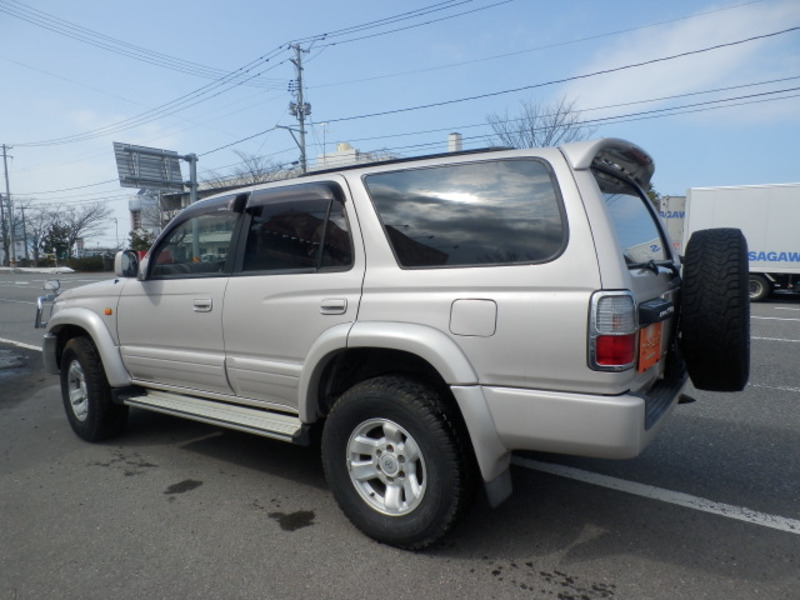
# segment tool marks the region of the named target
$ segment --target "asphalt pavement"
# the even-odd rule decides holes
[[[404,552],[375,543],[357,532],[339,511],[324,480],[317,448],[299,447],[151,413],[133,410],[125,435],[101,444],[86,444],[72,433],[64,415],[57,378],[41,372],[40,332],[32,329],[35,301],[46,274],[0,274],[0,600],[185,598],[370,599],[377,596],[570,600],[629,599],[795,600],[800,597],[800,380],[800,299],[782,297],[752,307],[752,373],[747,389],[737,394],[714,394],[689,390],[698,402],[679,406],[659,437],[636,460],[609,461],[537,454],[518,454],[512,469],[514,495],[493,511],[480,496],[464,522],[442,542],[421,553]],[[65,275],[65,286],[77,285],[97,276]]]

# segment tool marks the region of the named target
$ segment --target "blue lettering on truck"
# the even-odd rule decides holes
[[[685,211],[660,211],[659,215],[664,219],[685,219]]]
[[[760,251],[750,251],[748,254],[748,258],[750,262],[800,262],[800,252],[776,252],[772,251],[768,252]]]

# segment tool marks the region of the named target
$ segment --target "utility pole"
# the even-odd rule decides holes
[[[23,242],[24,246],[25,260],[28,261],[30,257],[29,256],[28,238],[27,234],[25,214],[25,208],[24,203],[20,209],[21,213],[21,217],[23,233]]]
[[[9,265],[13,266],[16,261],[14,231],[14,216],[13,205],[10,192],[7,162],[7,150],[11,148],[4,144],[2,145],[4,168],[5,178],[6,198],[8,205],[9,223],[10,225],[8,229],[10,233],[8,238],[6,238],[6,229],[5,220],[3,220],[4,249],[8,255],[8,245],[10,240],[10,260]]]
[[[2,245],[3,253],[1,265],[5,266],[8,258],[8,244],[4,204],[5,200],[2,194],[0,194],[0,226],[2,238]]]
[[[304,101],[302,71],[303,73],[302,60],[302,53],[308,51],[301,48],[299,44],[295,44],[290,47],[295,50],[295,58],[290,60],[295,65],[296,71],[296,81],[290,83],[290,91],[295,91],[297,102],[290,102],[290,114],[298,119],[299,125],[299,141],[295,138],[300,150],[300,162],[302,173],[307,173],[307,168],[305,134],[305,117],[311,114],[311,105]]]

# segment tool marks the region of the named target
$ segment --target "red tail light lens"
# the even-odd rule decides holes
[[[589,366],[596,370],[621,371],[634,366],[636,355],[636,336],[637,326],[635,302],[631,293],[626,291],[616,291],[614,292],[597,292],[592,297],[588,341],[588,354]]]
[[[635,335],[612,336],[598,336],[595,341],[595,359],[598,366],[609,366],[616,367],[622,365],[629,365],[634,362],[636,340]]]

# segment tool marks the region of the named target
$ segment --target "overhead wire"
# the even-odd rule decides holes
[[[587,74],[524,86],[516,88],[422,105],[347,117],[331,119],[325,119],[326,123],[349,121],[418,110],[506,94],[557,84],[614,72],[701,53],[795,31],[800,28],[794,27],[780,31],[744,39],[724,44],[720,44],[697,50],[689,51],[668,56]],[[172,114],[202,100],[183,106],[180,101],[189,102],[199,97],[203,90],[211,86],[215,87],[233,81],[233,73],[247,72],[263,60],[268,61],[286,47],[282,46],[269,53],[264,55],[231,73],[223,79],[226,83],[214,82],[180,98],[138,116],[91,132],[58,138],[49,141],[56,143],[69,143],[120,131],[125,129],[114,129],[113,126],[135,127],[142,122],[133,120],[149,117],[160,118],[154,111],[164,110],[168,107],[175,110],[165,114]],[[386,24],[407,15],[404,19],[419,15],[419,11],[410,11],[410,13],[402,13],[393,18],[389,18],[376,22],[372,22],[305,39],[324,40],[326,35],[341,34],[359,30],[361,28]],[[276,129],[273,127],[205,152],[200,155],[207,155],[265,134]],[[435,7],[441,10],[462,5],[473,0],[464,0],[456,1],[452,0],[448,2],[441,2],[426,8],[431,9]],[[212,97],[218,96],[226,90],[219,90]],[[17,143],[13,145],[23,146],[36,144]],[[503,3],[495,3],[490,6],[495,6]],[[47,145],[43,141],[40,145]],[[0,0],[1,3],[9,0]],[[759,2],[764,0],[754,0]]]
[[[538,46],[531,48],[474,59],[418,69],[393,73],[382,73],[378,75],[356,79],[344,80],[339,78],[335,82],[311,85],[308,89],[316,89],[351,85],[355,83],[359,83],[443,70],[497,60],[503,60],[513,57],[582,43],[662,26],[735,9],[754,4],[762,3],[768,0],[750,0],[739,4],[731,5],[676,18],[664,20],[628,28],[606,32],[574,39]]]
[[[166,69],[208,79],[218,79],[224,77],[228,72],[222,69],[210,67],[138,46],[87,28],[32,7],[16,0],[0,0],[0,11],[36,26],[107,51]],[[269,82],[259,80],[259,85],[274,85]]]
[[[699,49],[687,51],[625,65],[600,70],[592,72],[508,89],[407,107],[344,117],[326,119],[327,123],[332,123],[357,120],[391,115],[420,110],[447,106],[459,103],[495,97],[550,86],[582,80],[664,62],[701,54],[724,48],[732,47],[777,36],[800,31],[800,25],[782,30],[750,37],[730,42],[718,44]]]
[[[448,20],[466,15],[475,13],[497,7],[498,6],[513,2],[516,0],[499,0],[491,4],[483,7],[479,7],[471,10],[463,11],[459,13],[445,16],[418,23],[376,33],[352,38],[337,42],[328,41],[331,37],[329,33],[322,39],[327,42],[324,46],[332,46],[375,38],[390,34],[417,28]]]
[[[29,142],[17,142],[12,145],[23,147],[36,147],[69,144],[98,138],[128,130],[170,115],[218,96],[234,87],[241,86],[244,82],[278,66],[285,61],[270,66],[243,79],[241,74],[252,70],[259,61],[268,62],[273,56],[265,55],[258,59],[253,61],[222,78],[160,106],[130,118],[89,131],[59,138]],[[275,57],[279,51],[275,51]]]
[[[156,108],[127,119],[86,132],[45,140],[22,142],[15,142],[14,145],[24,147],[37,147],[59,145],[81,142],[125,131],[176,113],[211,99],[231,89],[242,85],[285,63],[284,60],[256,73],[250,73],[259,64],[268,62],[288,49],[292,44],[282,44],[264,55],[202,87]],[[426,9],[420,9],[357,26],[359,28],[377,27],[400,18],[406,19],[427,13]],[[433,5],[438,10],[467,3],[475,0],[451,0]],[[0,0],[0,9],[6,3],[12,2],[24,6],[16,0]],[[312,39],[318,39],[327,35],[339,35],[340,31],[330,34],[323,34]],[[500,3],[510,2],[515,0],[504,0]]]
[[[577,119],[575,125],[589,125],[614,124],[674,116],[684,114],[689,114],[736,107],[745,105],[794,99],[800,96],[800,86],[771,92],[767,92],[685,105],[668,107],[646,111],[642,111],[585,119]],[[403,146],[393,146],[388,149],[397,152],[414,149],[442,147],[446,142],[440,138],[437,141]],[[479,140],[485,141],[493,136],[493,131],[486,134],[466,136],[461,137],[464,142]],[[459,129],[474,128],[491,128],[488,123],[462,126]],[[442,129],[429,132],[417,132],[413,135],[446,131]],[[452,127],[445,130],[451,131],[460,127]],[[598,110],[602,107],[587,110]],[[779,94],[781,97],[771,97]]]
[[[800,90],[799,86],[706,101],[645,111],[640,111],[590,119],[579,119],[578,124],[593,125],[613,122],[615,123],[638,120],[655,116],[667,116],[692,112],[700,112],[704,107],[708,110],[725,108],[736,102],[740,104],[747,100],[754,101],[783,100],[795,96],[772,98],[768,97]],[[580,108],[578,112],[582,114],[596,111],[617,109],[632,106],[700,96],[797,80],[800,76],[792,76],[679,94],[661,96],[617,104]],[[448,131],[491,127],[487,122],[478,124],[463,124],[429,130],[407,132],[352,139],[351,142],[363,142],[438,133]],[[278,129],[274,126],[216,148],[199,153],[198,156],[206,156],[267,134]],[[114,179],[84,186],[37,192],[27,192],[21,195],[45,195],[88,188],[118,182]],[[409,149],[442,146],[442,139],[434,142],[402,146],[390,146],[387,150],[398,152]],[[491,131],[479,136],[465,136],[464,140],[486,139],[491,136]],[[204,169],[209,172],[238,165],[238,162],[228,166]],[[272,153],[273,156],[293,150],[289,148]]]

